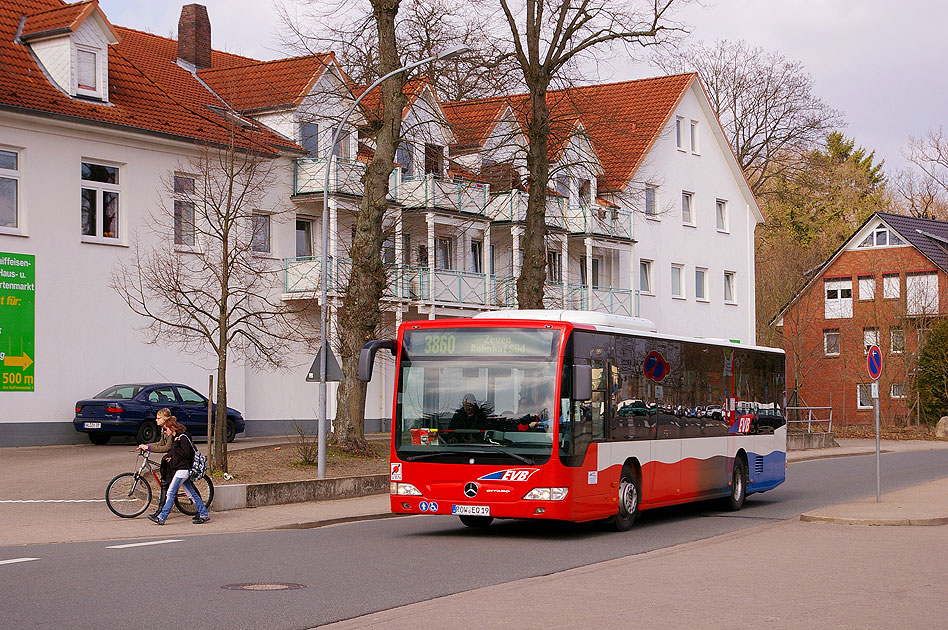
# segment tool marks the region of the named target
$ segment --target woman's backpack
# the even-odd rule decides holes
[[[189,471],[189,479],[192,481],[196,481],[205,475],[207,468],[207,457],[198,450],[188,435],[184,434],[191,445],[194,456],[192,464]]]

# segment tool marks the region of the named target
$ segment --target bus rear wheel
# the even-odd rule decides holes
[[[742,458],[739,457],[735,459],[731,487],[731,492],[727,500],[727,507],[732,511],[737,511],[741,509],[746,499],[746,489],[747,483],[746,466]]]
[[[611,519],[610,525],[618,531],[628,531],[632,526],[639,512],[640,492],[637,477],[632,469],[624,467],[620,477],[618,496],[618,512]]]
[[[471,528],[487,528],[492,522],[494,517],[486,516],[480,516],[462,515],[458,517],[464,525]]]

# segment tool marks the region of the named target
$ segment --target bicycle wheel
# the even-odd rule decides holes
[[[206,507],[209,509],[213,499],[214,493],[214,488],[211,479],[206,475],[192,483],[197,490]],[[175,498],[175,505],[181,513],[191,516],[197,515],[198,511],[191,498],[185,490],[184,491],[183,483]]]
[[[146,510],[152,500],[152,489],[146,480],[134,473],[120,473],[109,482],[106,492],[106,502],[109,509],[116,515],[123,518],[131,518],[139,516]]]

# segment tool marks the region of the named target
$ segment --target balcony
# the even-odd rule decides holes
[[[516,189],[493,196],[488,207],[488,214],[492,220],[499,221],[524,222],[526,216],[528,201],[528,193]],[[565,229],[566,225],[565,213],[566,207],[563,197],[548,196],[546,202],[545,221],[548,226]]]
[[[431,174],[419,176],[404,176],[397,189],[396,201],[408,208],[444,209],[473,214],[484,215],[488,202],[490,185],[462,180],[445,178]]]
[[[579,205],[577,206],[569,206],[566,210],[568,228],[571,233],[606,236],[625,239],[631,239],[633,234],[631,211],[597,205]]]
[[[447,303],[475,307],[510,306],[509,300],[515,298],[515,278],[488,276],[484,274],[451,270],[436,270],[432,273],[427,266],[393,265],[388,268],[389,279],[383,297],[389,299],[397,298],[414,301]],[[284,293],[301,297],[311,297],[320,290],[320,270],[321,262],[319,256],[284,259]],[[351,270],[351,260],[341,259],[337,261],[330,261],[328,291],[332,295],[341,295],[347,287]]]
[[[638,304],[638,292],[631,289],[624,289],[611,287],[593,286],[590,294],[589,285],[569,285],[568,296],[570,305],[566,308],[609,313],[614,315],[637,316],[639,311]]]
[[[329,192],[361,196],[363,191],[362,179],[367,165],[363,162],[335,158],[330,167]],[[306,158],[299,158],[294,161],[294,194],[320,193],[324,192],[327,163],[326,159]],[[389,180],[390,191],[389,198],[394,199],[396,194],[398,178],[398,169],[394,169]]]

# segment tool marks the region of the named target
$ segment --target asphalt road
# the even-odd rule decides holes
[[[875,457],[859,456],[794,463],[787,483],[768,493],[750,497],[740,513],[720,512],[715,504],[695,504],[645,513],[630,533],[609,532],[594,524],[498,521],[486,530],[467,530],[453,517],[410,517],[348,524],[311,530],[290,530],[168,539],[158,535],[140,542],[161,544],[134,545],[137,541],[99,542],[0,548],[0,604],[3,628],[294,628],[305,628],[457,592],[558,571],[694,541],[767,522],[796,517],[806,511],[875,494]],[[883,454],[883,492],[948,476],[948,450]],[[249,583],[289,583],[303,587],[285,590],[231,590],[226,586]],[[5,565],[2,560],[16,558],[39,558]]]

